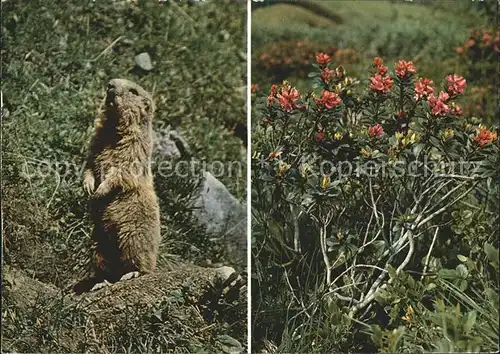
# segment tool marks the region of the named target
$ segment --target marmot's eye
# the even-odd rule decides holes
[[[139,96],[139,94],[137,90],[132,88],[133,89],[131,89],[128,91],[134,95]]]

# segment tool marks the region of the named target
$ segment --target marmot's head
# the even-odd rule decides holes
[[[106,103],[106,111],[116,118],[116,125],[129,126],[135,124],[145,123],[150,122],[153,116],[154,106],[151,95],[140,86],[126,79],[113,79],[109,81],[107,88]]]

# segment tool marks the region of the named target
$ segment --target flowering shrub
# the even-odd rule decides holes
[[[495,315],[473,317],[464,328],[457,323],[477,314],[458,313],[446,326],[439,319],[447,305],[458,303],[449,294],[454,291],[487,303],[477,292],[486,292],[496,285],[497,274],[481,265],[490,249],[496,247],[497,219],[488,219],[487,213],[495,211],[494,179],[498,172],[497,156],[499,151],[496,128],[484,126],[476,118],[464,117],[459,101],[467,92],[467,80],[457,73],[446,73],[441,84],[420,76],[412,61],[398,60],[392,73],[381,58],[375,58],[370,74],[361,80],[349,76],[341,65],[334,68],[325,55],[319,54],[312,74],[314,90],[300,93],[290,82],[272,86],[268,97],[256,102],[254,112],[255,125],[252,135],[252,185],[254,268],[261,271],[256,277],[253,306],[275,308],[280,300],[284,308],[299,308],[291,312],[286,311],[288,340],[304,351],[352,351],[359,323],[371,325],[372,343],[354,349],[374,351],[372,345],[383,351],[393,352],[444,349],[442,338],[450,338],[449,328],[455,325],[453,339],[447,350],[488,350],[492,348],[490,339],[497,340],[498,332],[491,329],[496,323]],[[454,228],[457,223],[456,212],[469,211],[467,227],[482,228],[483,237],[466,242]],[[330,323],[324,334],[313,324]],[[304,329],[304,323],[311,323],[311,332]],[[272,279],[258,275],[273,273]],[[405,329],[411,329],[405,340]],[[332,343],[331,338],[343,338]]]
[[[275,82],[279,82],[292,75],[299,77],[306,77],[310,67],[317,60],[316,54],[321,52],[326,56],[321,60],[350,63],[356,62],[358,59],[356,52],[352,49],[339,49],[333,46],[326,46],[315,42],[307,41],[289,41],[269,44],[262,49],[255,59],[256,71],[265,75],[272,77]]]

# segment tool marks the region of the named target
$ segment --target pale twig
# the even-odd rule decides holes
[[[331,276],[330,265],[327,253],[326,242],[326,227],[322,224],[320,231],[320,243],[323,259],[325,265],[326,275],[326,281],[328,287],[330,284]]]
[[[289,280],[287,270],[283,266],[285,278],[293,297],[297,303],[301,305],[304,312],[309,319],[312,317],[308,314],[308,313],[303,302],[304,301],[299,300],[297,296],[296,297],[295,292]],[[288,309],[290,308],[292,303],[290,302]]]
[[[301,252],[300,241],[300,240],[299,219],[302,213],[302,211],[300,211],[298,215],[295,215],[295,206],[292,204],[290,204],[290,207],[292,214],[294,229],[294,250],[299,253]]]
[[[437,227],[435,231],[431,245],[427,254],[426,257],[423,270],[423,273],[421,277],[421,281],[424,277],[424,273],[425,275],[428,267],[430,256],[434,246],[437,236],[439,229],[439,227]]]
[[[475,184],[468,189],[458,197],[451,202],[434,212],[426,218],[418,223],[417,226],[418,228],[434,218],[436,216],[447,210],[447,209],[466,196],[475,188],[478,182],[476,182]],[[448,193],[447,194],[448,196],[452,192],[463,186],[463,184],[461,184]],[[440,201],[444,200],[444,196]]]
[[[96,57],[93,59],[89,60],[89,62],[94,62],[98,60],[101,56],[105,54],[117,43],[124,37],[120,36],[116,39],[107,47]]]
[[[397,273],[404,269],[409,262],[413,254],[414,250],[414,244],[413,233],[410,229],[408,232],[409,248],[407,255],[403,261],[397,269],[396,272]]]
[[[467,176],[454,174],[437,174],[436,176],[440,178],[446,178],[463,180],[467,180],[471,181],[479,179],[476,177]]]

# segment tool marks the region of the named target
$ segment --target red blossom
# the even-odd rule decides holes
[[[270,122],[271,122],[269,118],[264,118],[262,122],[265,126],[266,125],[270,124]]]
[[[267,99],[268,105],[274,104],[275,100],[278,90],[277,85],[275,84],[274,83],[271,87],[270,94],[269,94]]]
[[[447,102],[449,98],[449,95],[445,92],[441,91],[440,93],[439,91],[438,99],[442,101],[443,102]]]
[[[295,102],[299,101],[300,95],[300,94],[298,90],[294,88],[290,88],[288,91],[285,87],[282,87],[281,91],[281,95],[279,92],[276,96],[279,100],[282,109],[287,112],[291,112],[294,107],[295,107]]]
[[[388,70],[387,66],[383,65],[381,65],[377,67],[377,74],[384,76],[388,71]]]
[[[337,93],[325,90],[324,91],[323,89],[321,98],[319,99],[316,98],[315,101],[318,106],[323,106],[327,108],[328,109],[332,109],[342,104],[342,101],[340,97]]]
[[[373,61],[374,65],[374,66],[378,67],[382,65],[383,65],[383,60],[379,57],[375,57]]]
[[[254,93],[259,90],[260,86],[257,84],[252,84],[251,87],[251,92]]]
[[[324,140],[325,139],[325,135],[323,131],[320,131],[315,134],[315,140],[318,142],[320,142]]]
[[[321,75],[321,79],[326,83],[329,83],[336,75],[336,74],[335,70],[331,70],[327,68],[323,68],[322,71]]]
[[[320,65],[325,65],[329,63],[330,61],[330,56],[324,53],[318,53],[316,56],[316,62]]]
[[[415,100],[419,100],[423,97],[427,97],[434,92],[433,81],[427,78],[420,78],[415,84]]]
[[[454,75],[450,75],[446,76],[446,80],[447,80],[449,84],[448,88],[448,92],[453,95],[457,95],[463,93],[466,87],[466,81],[463,77],[456,75],[458,74],[452,74]]]
[[[376,74],[383,76],[387,73],[388,69],[383,63],[383,60],[379,57],[375,57],[373,61],[374,64],[373,64],[377,69]]]
[[[477,143],[479,147],[483,147],[483,146],[496,140],[497,136],[497,135],[496,131],[495,134],[485,127],[482,127],[475,137],[474,137],[473,141]]]
[[[461,54],[464,52],[464,48],[462,47],[457,47],[456,49],[456,53],[460,55]]]
[[[384,132],[384,131],[381,125],[379,124],[377,124],[374,126],[369,127],[369,135],[372,137],[377,137],[381,136]]]
[[[398,77],[402,78],[406,76],[408,74],[416,74],[416,70],[412,61],[408,61],[400,60],[396,63],[395,68],[395,70]]]
[[[374,76],[370,78],[371,83],[370,88],[374,91],[384,93],[388,93],[392,87],[393,83],[393,80],[389,77],[383,77],[379,74],[375,74]]]
[[[433,115],[444,115],[449,114],[450,110],[449,106],[445,103],[448,99],[449,98],[448,94],[444,93],[445,92],[440,92],[438,97],[435,97],[434,94],[429,95],[428,100],[429,105],[432,110]]]

